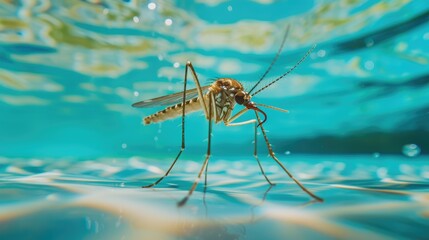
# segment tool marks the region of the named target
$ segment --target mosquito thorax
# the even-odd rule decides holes
[[[217,93],[221,91],[229,91],[227,92],[232,93],[235,95],[238,91],[242,91],[243,89],[243,87],[241,83],[231,78],[218,78],[220,79],[216,79],[211,86],[212,90]]]
[[[216,94],[221,93],[221,92],[232,98],[236,95],[237,92],[243,91],[243,87],[241,83],[231,78],[219,78],[214,81],[210,87],[210,91],[211,91]]]

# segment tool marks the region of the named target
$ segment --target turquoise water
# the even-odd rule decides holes
[[[267,174],[277,185],[270,188],[261,175],[255,161],[246,156],[222,158],[214,157],[209,169],[207,190],[201,184],[185,206],[177,209],[176,204],[185,195],[201,164],[186,158],[176,167],[175,172],[155,189],[141,189],[140,185],[151,182],[167,168],[169,159],[152,157],[104,158],[77,161],[64,159],[0,159],[2,174],[1,188],[0,228],[3,239],[218,239],[330,239],[427,239],[428,216],[428,170],[427,159],[405,161],[401,156],[385,156],[379,159],[361,156],[331,156],[300,155],[288,158],[287,165],[312,191],[324,198],[324,203],[313,202],[271,162],[265,164]]]
[[[429,26],[429,8],[426,1],[299,1],[234,1],[212,0],[186,1],[1,1],[0,9],[0,239],[315,239],[428,239],[429,120]],[[178,209],[177,203],[186,195],[201,167],[207,147],[207,122],[200,112],[186,117],[186,149],[170,175],[154,189],[141,189],[142,185],[151,184],[167,170],[180,147],[180,118],[143,127],[141,118],[161,109],[137,109],[130,106],[134,102],[182,91],[185,61],[192,61],[202,84],[206,85],[218,77],[231,77],[241,81],[247,90],[255,84],[275,55],[288,25],[290,29],[283,52],[276,64],[260,86],[264,86],[289,69],[316,43],[316,48],[294,72],[252,98],[255,102],[288,109],[289,114],[264,108],[268,116],[264,127],[277,156],[306,187],[324,199],[323,203],[313,201],[268,157],[262,134],[258,136],[259,157],[268,176],[277,185],[270,187],[265,181],[253,156],[253,126],[228,127],[218,124],[213,127],[211,160],[209,164],[207,189],[203,179],[185,206]],[[242,120],[252,119],[254,114],[246,114]]]

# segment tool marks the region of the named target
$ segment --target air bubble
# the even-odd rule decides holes
[[[421,151],[420,147],[418,145],[414,144],[407,144],[403,146],[402,151],[403,154],[408,157],[415,157],[419,155]]]
[[[373,70],[374,68],[374,62],[372,61],[366,61],[364,65],[367,70]]]
[[[166,18],[164,22],[166,26],[171,26],[173,22],[172,19],[168,18],[167,19]]]
[[[386,178],[387,176],[387,172],[388,172],[387,168],[382,167],[382,168],[377,169],[376,173],[379,179],[380,178]]]
[[[365,39],[365,43],[366,47],[372,47],[374,44],[375,43],[373,39],[369,38],[367,39]]]
[[[324,50],[320,50],[317,52],[317,56],[320,57],[325,57],[326,55],[326,51]]]
[[[147,5],[147,6],[149,10],[155,10],[157,6],[155,5],[157,4],[152,2]]]

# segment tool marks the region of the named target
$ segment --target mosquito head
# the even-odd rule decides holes
[[[251,95],[244,91],[240,90],[241,91],[237,91],[237,92],[234,97],[234,98],[236,102],[237,103],[241,105],[247,106],[248,103],[250,103]]]
[[[263,114],[264,116],[264,117],[263,121],[258,124],[257,127],[260,125],[262,125],[267,120],[267,116],[266,113],[259,108],[258,108],[254,102],[250,101],[251,97],[252,96],[248,93],[244,91],[238,91],[234,96],[236,103],[244,106],[248,109],[253,109],[251,110],[257,111]]]

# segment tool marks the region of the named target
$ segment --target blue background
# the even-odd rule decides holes
[[[133,1],[100,3],[81,1],[54,1],[35,5],[1,3],[0,68],[0,108],[2,115],[0,122],[0,151],[4,156],[93,157],[108,155],[131,155],[179,147],[180,141],[180,118],[157,125],[141,126],[141,118],[160,109],[133,109],[129,106],[134,102],[182,90],[185,61],[191,59],[203,84],[209,84],[215,77],[231,77],[241,81],[248,89],[258,80],[274,56],[287,26],[290,26],[290,33],[280,58],[266,79],[266,83],[288,70],[314,43],[317,47],[311,55],[296,71],[252,99],[257,102],[276,106],[290,110],[289,114],[268,110],[268,120],[265,126],[278,152],[317,153],[357,153],[366,154],[379,153],[400,154],[405,144],[417,144],[424,154],[428,146],[426,138],[428,129],[428,43],[429,39],[428,24],[429,13],[426,1],[344,1],[276,1],[266,5],[256,1],[200,1],[159,2],[155,10],[150,10],[146,4]],[[250,148],[254,129],[250,126],[235,128],[215,126],[213,138],[215,149],[224,146],[234,146],[217,152],[221,154],[239,153],[236,148]],[[189,149],[198,149],[205,146],[207,124],[201,114],[196,113],[188,116],[190,126],[186,133]],[[173,21],[170,27],[164,23],[167,17]]]

